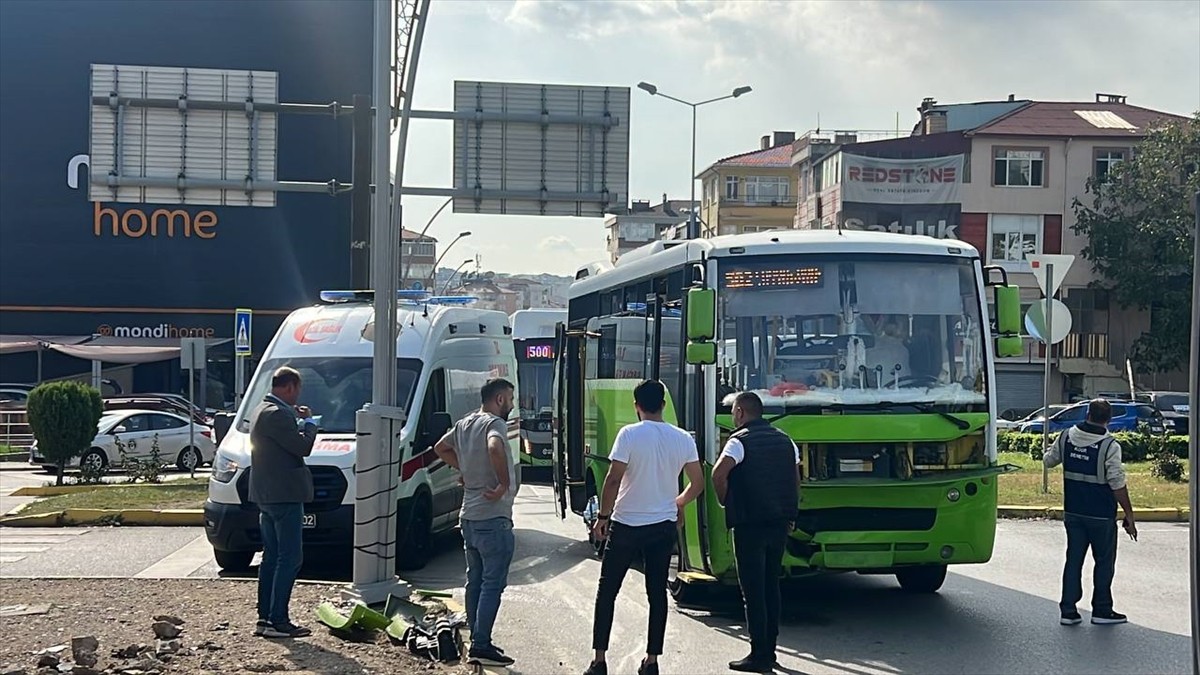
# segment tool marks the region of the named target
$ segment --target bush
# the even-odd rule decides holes
[[[1184,479],[1184,468],[1181,460],[1173,454],[1166,452],[1158,452],[1151,457],[1151,471],[1152,475],[1172,483],[1181,483]]]
[[[1177,459],[1187,459],[1189,454],[1187,438],[1183,436],[1157,436],[1142,432],[1117,432],[1112,434],[1122,447],[1122,461],[1127,462],[1141,462],[1149,460],[1157,453],[1167,454]],[[999,452],[1016,452],[1026,454],[1036,460],[1042,460],[1042,435],[1037,433],[1002,432],[998,434],[997,445]],[[1055,440],[1059,432],[1050,434],[1051,443]]]
[[[29,423],[38,444],[41,454],[58,467],[57,485],[61,485],[67,462],[82,455],[86,451],[97,434],[97,426],[103,411],[103,404],[99,391],[82,383],[71,381],[62,381],[40,385],[31,391],[26,405]]]
[[[126,482],[135,484],[139,480],[149,483],[161,483],[166,466],[161,457],[159,442],[159,437],[156,433],[152,440],[151,451],[149,457],[143,459],[133,455],[137,448],[136,440],[122,441],[118,436],[114,441],[118,449],[122,466],[126,472]]]

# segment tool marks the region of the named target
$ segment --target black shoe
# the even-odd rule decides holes
[[[500,666],[510,666],[515,663],[514,659],[506,655],[495,647],[482,647],[476,648],[473,645],[468,654],[468,664],[473,665]]]
[[[263,633],[263,637],[276,639],[285,638],[301,638],[310,636],[312,633],[310,629],[289,623],[270,625],[266,626]]]
[[[1063,625],[1078,625],[1082,623],[1082,616],[1076,611],[1068,613],[1061,613],[1060,624]]]
[[[775,663],[764,660],[749,656],[738,661],[733,661],[728,664],[730,669],[738,672],[761,673],[772,673]]]
[[[259,637],[263,636],[267,628],[270,627],[270,621],[262,619],[258,619],[256,625],[254,632],[254,635]]]
[[[608,675],[607,666],[606,661],[593,661],[584,672],[584,675]]]
[[[659,675],[659,669],[657,661],[653,662],[646,662],[644,659],[639,666],[637,673],[640,675]]]
[[[1093,613],[1090,623],[1099,625],[1120,624],[1127,623],[1127,616],[1110,610],[1104,613]]]

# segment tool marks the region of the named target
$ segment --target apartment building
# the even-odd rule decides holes
[[[434,268],[437,258],[436,249],[437,239],[403,228],[402,236],[400,268],[401,288],[416,288],[429,289],[434,287]]]
[[[696,178],[702,181],[702,196],[700,205],[701,237],[792,228],[795,214],[798,175],[792,161],[792,147],[796,133],[776,131],[761,138],[760,149],[720,159],[705,169]]]
[[[622,255],[656,240],[676,238],[678,234],[676,226],[685,226],[695,205],[689,205],[689,200],[669,200],[664,193],[661,203],[652,206],[649,200],[634,200],[628,213],[610,216],[605,222],[605,226],[608,231],[607,240],[607,248],[611,261],[614,265]]]
[[[1097,94],[1093,102],[1046,102],[1014,99],[943,106],[927,98],[918,109],[921,116],[910,137],[865,142],[852,132],[834,135],[806,134],[793,144],[793,161],[801,180],[794,224],[801,228],[851,228],[910,233],[966,241],[980,250],[986,264],[1002,266],[1021,289],[1023,310],[1041,297],[1028,260],[1032,254],[1067,253],[1077,257],[1058,295],[1072,312],[1072,332],[1055,351],[1050,389],[1052,401],[1129,388],[1124,366],[1133,342],[1150,327],[1148,313],[1118,308],[1103,290],[1088,287],[1097,278],[1080,253],[1086,242],[1073,233],[1073,200],[1090,201],[1084,186],[1091,176],[1103,177],[1114,164],[1129,158],[1150,127],[1177,116],[1128,104],[1124,96]],[[1044,347],[1030,340],[1024,356],[997,362],[998,407],[1029,408],[1040,405],[1043,389]],[[1154,376],[1156,388],[1184,386],[1181,373]]]

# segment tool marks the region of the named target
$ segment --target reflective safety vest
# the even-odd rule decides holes
[[[1112,489],[1108,484],[1105,459],[1114,441],[1113,436],[1107,436],[1096,443],[1088,446],[1076,446],[1071,443],[1068,430],[1063,432],[1062,462],[1064,471],[1064,511],[1071,514],[1096,518],[1115,519],[1117,511],[1117,502]]]

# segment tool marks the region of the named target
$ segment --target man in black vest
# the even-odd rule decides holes
[[[718,498],[725,508],[727,526],[732,529],[738,576],[746,609],[747,625],[751,640],[751,655],[728,665],[734,671],[765,673],[773,671],[781,605],[779,580],[786,541],[797,515],[799,492],[799,452],[791,439],[762,418],[763,405],[756,393],[744,392],[736,396],[732,411],[734,423],[738,428],[731,435],[713,470],[712,479]]]
[[[1064,479],[1064,522],[1067,533],[1067,550],[1060,607],[1062,625],[1077,625],[1083,621],[1075,606],[1082,598],[1082,568],[1089,546],[1095,563],[1091,623],[1096,624],[1117,624],[1127,622],[1127,616],[1113,611],[1111,584],[1114,576],[1117,544],[1116,509],[1118,502],[1124,511],[1123,527],[1132,540],[1136,540],[1137,532],[1122,463],[1120,444],[1108,433],[1107,426],[1112,416],[1111,406],[1107,400],[1097,399],[1089,403],[1086,420],[1060,434],[1044,457],[1044,463],[1049,469],[1062,463]]]

